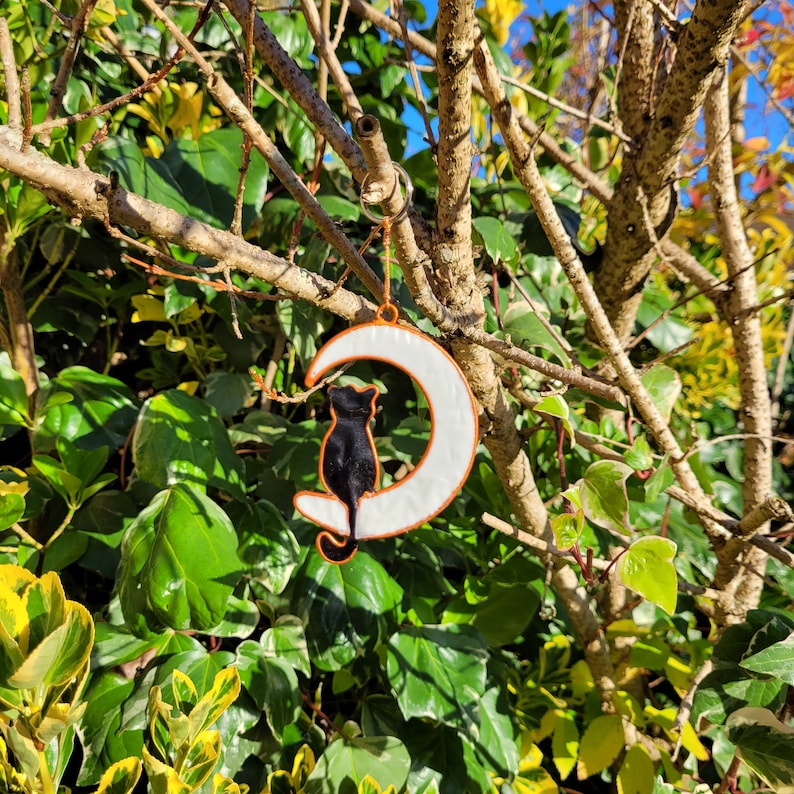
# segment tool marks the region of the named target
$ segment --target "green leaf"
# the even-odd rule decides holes
[[[486,645],[479,631],[467,625],[458,624],[431,626],[408,626],[393,635],[388,642],[387,673],[404,718],[424,717],[471,732],[476,738],[479,724],[478,703],[485,689],[485,669],[488,656]]]
[[[308,648],[303,625],[299,618],[293,615],[283,615],[278,618],[273,626],[265,630],[259,640],[262,655],[266,658],[279,658],[285,660],[296,670],[309,677],[311,673],[311,668]]]
[[[45,455],[34,455],[32,461],[35,466],[47,480],[56,492],[71,506],[77,504],[76,498],[81,489],[82,483],[78,476],[72,474],[65,470],[61,464],[52,457]]]
[[[139,631],[141,616],[151,628],[160,625],[179,630],[207,630],[218,624],[225,614],[228,600],[241,572],[236,552],[237,536],[228,516],[203,493],[185,484],[176,484],[156,495],[126,531],[122,545],[122,556],[119,577],[122,608],[129,623]]]
[[[277,737],[281,737],[285,728],[289,725],[297,722],[302,712],[303,701],[297,675],[287,661],[279,658],[260,658],[257,673],[248,690],[259,707],[263,709],[269,726]]]
[[[222,229],[230,225],[234,210],[234,199],[238,188],[242,134],[237,126],[229,126],[204,133],[196,140],[180,137],[170,142],[157,162],[157,170],[167,166],[170,175],[180,187],[184,199],[190,205],[189,215]],[[246,174],[243,202],[243,232],[249,227],[260,211],[267,191],[268,166],[262,157],[255,155],[251,158]]]
[[[297,540],[280,513],[272,503],[262,500],[248,499],[244,502],[235,502],[228,505],[227,511],[235,526],[240,538],[238,552],[240,559],[247,565],[249,577],[263,585],[272,593],[279,594],[284,591],[301,559],[301,550]]]
[[[139,145],[133,140],[119,136],[110,136],[94,149],[93,156],[99,170],[114,171],[119,175],[119,182],[124,189],[189,216],[192,214],[192,207],[166,162],[144,155]]]
[[[132,445],[133,458],[139,478],[161,489],[177,483],[183,483],[202,489],[211,486],[222,488],[243,499],[243,466],[230,442],[224,426],[213,409],[204,401],[177,390],[170,390],[157,395],[146,402],[141,410]]]
[[[773,713],[766,709],[754,708],[743,708],[731,714],[726,723],[727,736],[737,747],[742,759],[778,794],[792,794],[794,787],[794,729],[778,720]]]
[[[583,508],[588,519],[599,526],[624,535],[630,531],[628,512],[629,502],[625,484],[626,479],[634,472],[623,463],[609,460],[600,460],[588,466],[580,485]]]
[[[33,434],[32,443],[34,451],[41,452],[55,449],[57,439],[64,438],[78,442],[81,449],[91,449],[102,446],[115,450],[124,444],[137,416],[137,410],[133,394],[127,386],[117,379],[97,373],[85,367],[76,366],[63,369],[59,375],[50,381],[44,405],[39,409],[37,426]]]
[[[630,588],[671,615],[674,613],[677,599],[677,576],[673,561],[677,551],[676,543],[667,537],[647,536],[638,539],[621,555],[616,567],[619,579],[623,585]]]
[[[290,340],[301,363],[307,367],[317,352],[317,340],[330,326],[329,318],[326,313],[306,302],[294,301],[279,301],[276,305],[276,315],[283,331],[286,336]]]
[[[0,531],[10,528],[24,515],[26,507],[24,496],[19,493],[13,492],[9,492],[3,493],[3,484],[0,482]]]
[[[515,239],[507,230],[504,225],[499,219],[492,217],[478,217],[473,220],[473,225],[481,237],[488,255],[497,265],[501,263],[514,265],[518,257],[518,247]]]
[[[17,427],[23,427],[30,424],[28,404],[28,397],[24,380],[12,367],[5,364],[0,364],[0,425],[9,425]]]
[[[539,347],[546,349],[559,360],[564,367],[571,367],[570,357],[566,351],[538,318],[535,310],[528,302],[521,300],[510,302],[502,317],[503,330],[505,338],[509,338],[512,343],[525,349]]]
[[[397,737],[383,737],[356,738],[350,741],[340,740],[333,742],[324,752],[306,783],[305,794],[357,794],[358,784],[368,775],[383,788],[393,784],[400,792],[405,785],[411,765],[411,758],[404,744]]]
[[[758,673],[778,678],[790,686],[794,686],[794,632],[783,640],[775,643],[743,659],[740,663],[740,667]]]
[[[486,768],[500,775],[509,776],[517,770],[519,762],[519,752],[517,738],[506,699],[498,687],[489,688],[480,700],[479,712],[480,718],[479,737],[474,744],[478,756]]]
[[[560,420],[568,436],[571,447],[575,446],[575,438],[573,425],[570,419],[570,412],[569,407],[561,395],[548,395],[541,399],[539,403],[533,407],[533,411],[551,416]]]
[[[577,776],[579,780],[583,780],[596,774],[611,765],[625,745],[625,737],[622,719],[619,715],[604,715],[595,718],[588,726],[582,737],[579,752],[579,758],[577,764]]]
[[[653,454],[645,435],[640,435],[635,441],[631,448],[625,453],[624,457],[626,464],[636,471],[643,471],[649,469],[653,466]]]
[[[402,601],[403,591],[381,565],[364,551],[359,551],[349,563],[338,565],[325,562],[318,554],[312,551],[298,580],[296,590],[299,595],[293,611],[301,617],[305,626],[309,651],[314,664],[324,670],[338,670],[351,662],[354,658],[383,640],[396,624],[395,610]]]
[[[576,515],[565,513],[551,517],[550,523],[555,539],[557,547],[561,550],[567,550],[573,547],[582,533],[584,526],[584,514],[579,510]]]
[[[677,372],[664,364],[657,364],[641,376],[642,382],[649,394],[654,404],[666,421],[670,421],[673,408],[681,392],[681,381]]]
[[[645,498],[647,502],[651,503],[657,500],[660,493],[666,492],[667,488],[675,482],[675,477],[668,463],[670,453],[666,453],[662,461],[645,484]]]

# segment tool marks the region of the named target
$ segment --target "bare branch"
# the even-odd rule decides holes
[[[699,503],[708,504],[708,500],[668,424],[655,406],[611,325],[546,191],[533,154],[525,141],[504,91],[490,53],[484,43],[475,52],[475,65],[511,157],[515,174],[527,191],[557,258],[586,313],[596,338],[608,357],[618,376],[621,385],[630,397],[662,451],[670,454],[672,468],[681,484]],[[714,535],[707,522],[706,530]]]
[[[328,40],[313,0],[301,0],[301,4],[308,27],[317,48],[318,53],[342,97],[349,118],[354,122],[363,114],[363,110],[344,70]]]

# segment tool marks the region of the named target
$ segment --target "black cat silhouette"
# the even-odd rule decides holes
[[[350,536],[342,540],[338,539],[330,532],[324,531],[318,535],[317,546],[320,552],[328,561],[336,563],[348,561],[357,551],[356,524],[359,502],[363,495],[374,490],[379,475],[379,464],[369,424],[375,413],[375,402],[379,393],[377,387],[373,386],[361,389],[351,386],[329,388],[328,394],[331,408],[332,424],[322,443],[320,471],[325,488],[347,506]]]

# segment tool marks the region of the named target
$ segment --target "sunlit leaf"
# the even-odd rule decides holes
[[[621,556],[616,567],[618,577],[622,584],[663,609],[669,614],[673,614],[677,599],[677,576],[673,561],[677,551],[677,545],[671,539],[657,536],[646,536],[636,540]]]

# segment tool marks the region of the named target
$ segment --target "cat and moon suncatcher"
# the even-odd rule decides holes
[[[425,453],[408,476],[381,490],[376,490],[379,466],[369,425],[375,413],[376,387],[332,387],[328,390],[333,422],[322,443],[320,459],[320,478],[327,493],[303,491],[296,494],[293,504],[300,513],[323,528],[315,545],[328,562],[341,563],[352,559],[360,541],[395,536],[421,525],[440,513],[456,496],[471,470],[478,442],[477,414],[474,399],[465,377],[452,357],[430,337],[412,328],[396,324],[396,310],[392,319],[384,319],[382,309],[395,309],[392,305],[381,307],[376,320],[344,330],[323,346],[307,370],[305,381],[311,388],[326,371],[353,360],[368,359],[383,361],[404,371],[420,386],[428,402],[431,418],[431,434]]]

